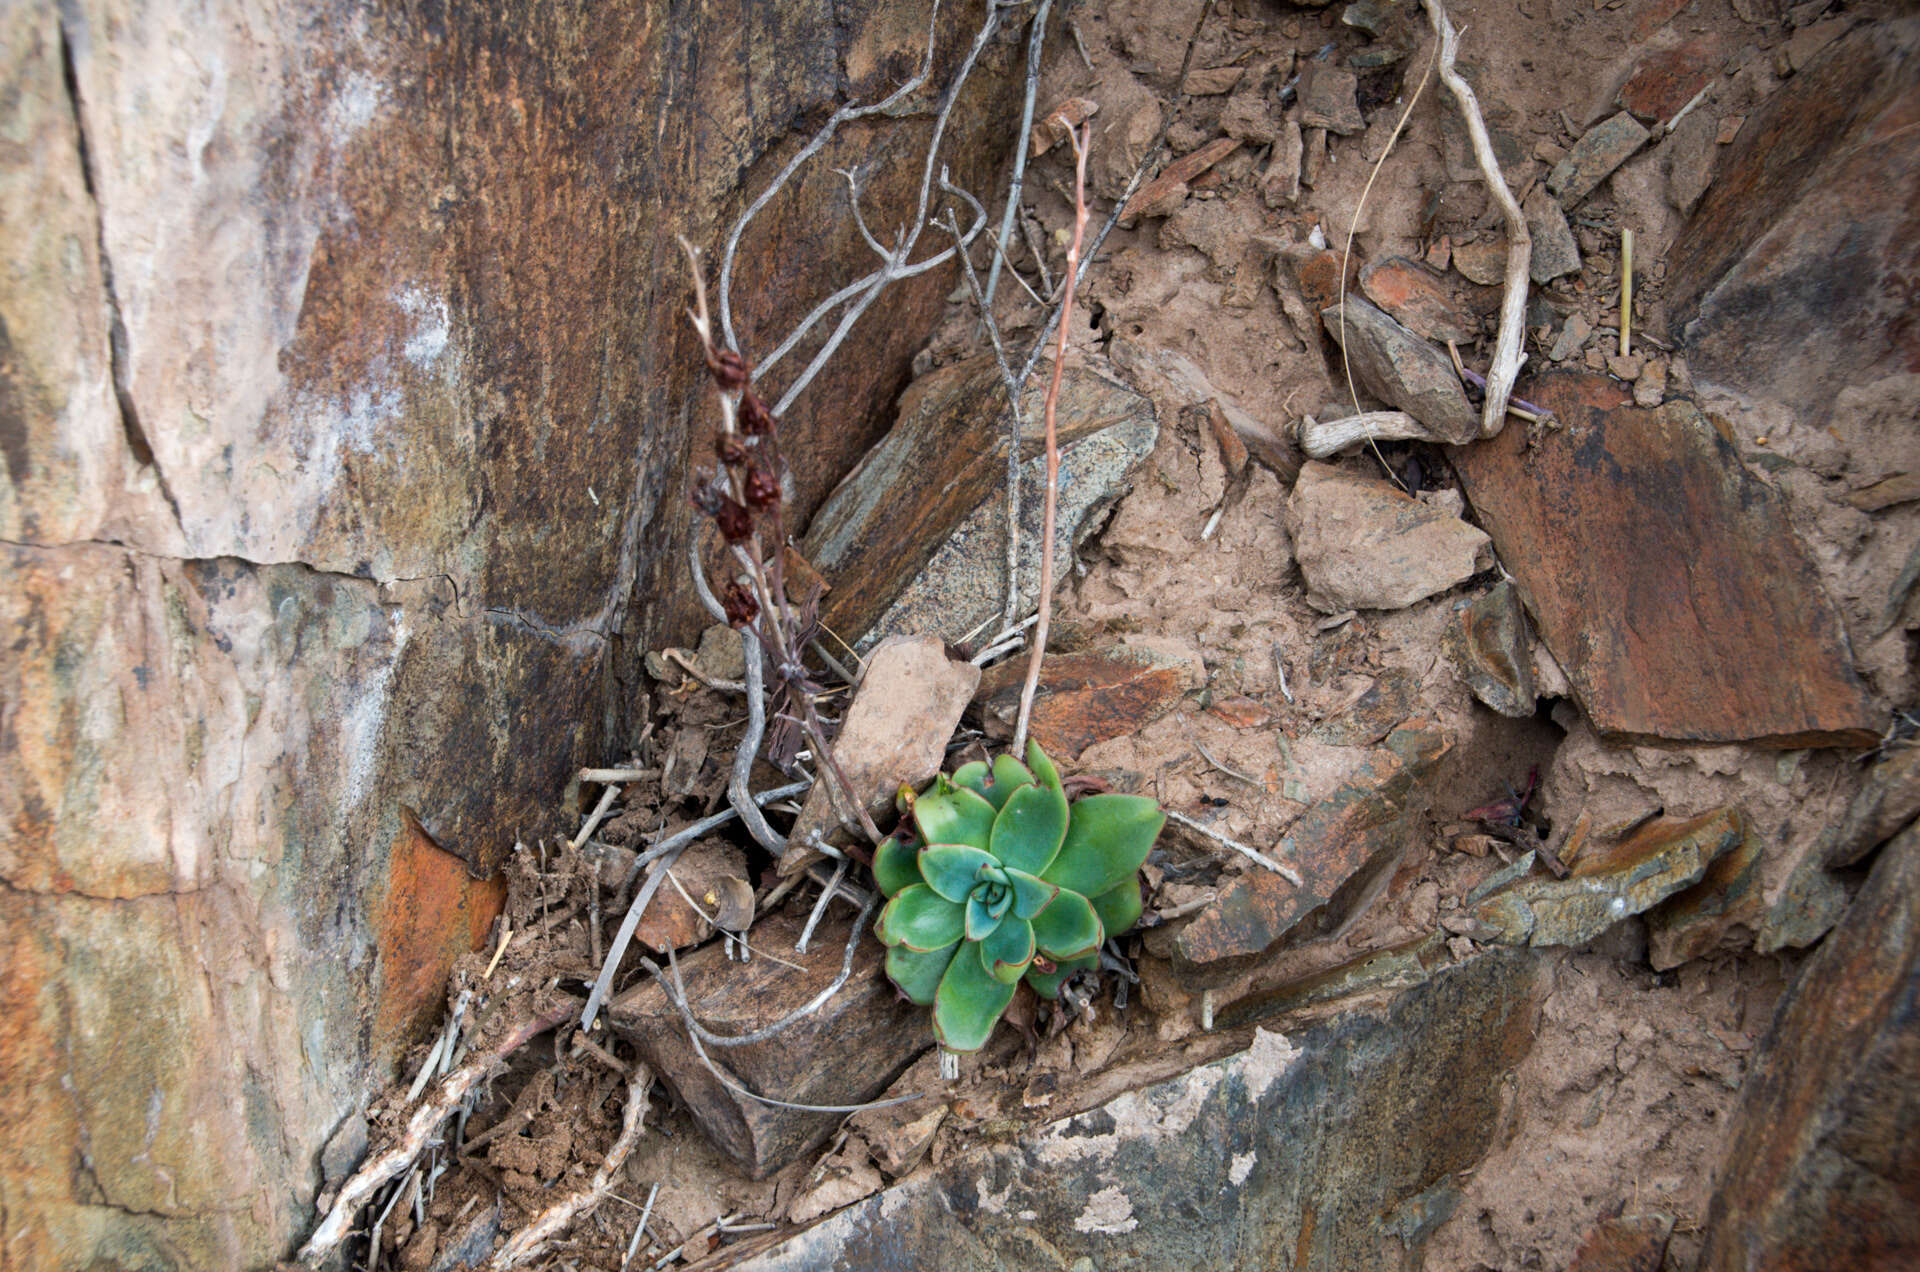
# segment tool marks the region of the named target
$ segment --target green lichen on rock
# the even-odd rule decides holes
[[[1143,912],[1138,872],[1166,819],[1152,798],[1104,793],[1068,802],[1056,768],[1036,744],[1029,744],[1026,765],[1010,755],[964,765],[916,795],[903,790],[906,816],[874,855],[875,880],[889,900],[875,929],[888,950],[885,970],[898,988],[915,1003],[933,1006],[935,1033],[948,1050],[971,1053],[984,1045],[1023,978],[1044,997],[1056,998],[1066,977],[1097,965],[1101,942],[1130,928]]]

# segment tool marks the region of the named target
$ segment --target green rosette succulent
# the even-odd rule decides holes
[[[900,827],[881,844],[874,857],[875,882],[889,899],[875,930],[888,949],[885,965],[892,982],[914,1003],[932,1006],[935,1034],[949,1051],[974,1052],[984,1045],[1024,977],[1044,998],[1057,998],[1062,982],[1076,971],[1097,966],[1101,942],[1130,928],[1142,914],[1138,873],[1165,820],[1154,799],[1118,794],[1091,795],[1069,804],[1056,768],[1036,744],[1029,744],[1026,765],[1009,755],[965,765],[911,797]]]

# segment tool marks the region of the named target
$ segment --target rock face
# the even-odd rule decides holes
[[[0,926],[7,948],[0,1067],[13,1136],[0,1161],[10,1260],[29,1266],[253,1267],[279,1258],[308,1224],[320,1147],[436,1007],[451,958],[484,936],[501,899],[491,876],[516,833],[537,834],[568,771],[615,745],[641,648],[694,630],[684,569],[686,466],[707,426],[670,229],[712,244],[739,200],[775,171],[764,159],[843,94],[868,98],[919,63],[925,34],[881,4],[716,6],[688,18],[659,3],[384,9],[337,21],[300,7],[31,1],[0,12],[0,67],[9,142],[0,159],[0,617],[8,734],[0,750]],[[915,181],[927,119],[838,142],[746,238],[734,295],[749,353],[871,259],[850,225],[838,166],[874,161],[870,207],[890,206]],[[870,440],[953,279],[933,272],[882,299],[855,331],[866,344],[819,379],[786,420],[800,504],[810,508]],[[992,59],[956,117],[955,180],[979,190],[1003,147],[1004,68]],[[943,17],[939,83],[978,15]]]
[[[744,1272],[799,1272],[803,1269],[938,1267],[963,1272],[1008,1268],[1205,1268],[1239,1272],[1283,1266],[1369,1270],[1419,1267],[1425,1239],[1460,1202],[1456,1175],[1481,1160],[1500,1127],[1502,1076],[1528,1051],[1541,965],[1531,952],[1499,952],[1445,970],[1382,1007],[1363,1007],[1292,1037],[1257,1030],[1247,1051],[1025,1134],[1013,1143],[957,1156],[927,1176],[881,1193],[737,1266]]]
[[[1920,1261],[1920,1104],[1912,1096],[1920,1079],[1920,831],[1910,829],[1881,851],[1865,886],[1836,929],[1804,965],[1780,1006],[1746,1083],[1722,1182],[1708,1216],[1700,1268],[1715,1271],[1751,1268],[1903,1268]]]
[[[850,642],[873,630],[888,634],[931,634],[955,641],[1003,609],[1005,591],[1006,396],[995,360],[988,356],[940,369],[914,382],[901,400],[898,422],[833,492],[807,529],[801,553],[834,584],[822,601],[823,621]],[[1098,373],[1074,368],[1065,373],[1056,412],[1057,437],[1061,447],[1060,510],[1056,542],[1056,578],[1067,576],[1058,564],[1123,490],[1126,473],[1151,450],[1157,433],[1149,400]],[[1041,367],[1022,394],[1027,427],[1022,453],[1032,457],[1022,476],[1023,593],[1037,594],[1038,544],[1044,480],[1042,413],[1047,376]]]
[[[1175,708],[1187,693],[1200,689],[1206,683],[1206,671],[1198,652],[1173,640],[1138,638],[1122,644],[1084,652],[1050,655],[1044,662],[1030,721],[1032,737],[1055,759],[1070,760],[1095,743],[1132,734]],[[990,731],[1011,737],[1029,659],[1022,656],[1004,660],[982,676],[978,701]]]
[[[1920,369],[1920,326],[1912,322],[1911,275],[1920,247],[1920,162],[1911,129],[1920,101],[1920,18],[1865,25],[1829,46],[1754,112],[1718,164],[1715,178],[1669,254],[1668,297],[1673,312],[1686,322],[1687,359],[1695,378],[1783,401],[1824,426],[1837,392],[1889,374]]]
[[[1767,746],[1868,745],[1878,736],[1879,721],[1854,670],[1841,619],[1790,524],[1782,496],[1747,472],[1732,449],[1689,401],[1675,401],[1653,409],[1636,407],[1605,377],[1551,372],[1523,391],[1563,423],[1528,449],[1522,429],[1474,445],[1453,456],[1466,492],[1582,707],[1610,739],[1706,743],[1745,741]]]

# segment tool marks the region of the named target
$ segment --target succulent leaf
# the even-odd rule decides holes
[[[990,975],[1002,983],[1015,984],[1028,967],[1037,951],[1032,926],[1028,921],[1009,914],[986,939],[978,943],[979,956]]]
[[[982,941],[997,928],[1001,919],[991,913],[988,905],[980,895],[969,896],[964,907],[964,936],[969,941]]]
[[[985,761],[975,761],[961,767],[953,776],[955,784],[974,790],[988,800],[996,810],[1003,808],[1008,798],[1020,787],[1033,784],[1035,779],[1032,773],[1013,756],[1004,754],[994,759],[990,769]]]
[[[884,968],[888,976],[908,999],[921,1006],[932,1005],[940,981],[962,945],[957,942],[942,949],[925,952],[913,951],[902,945],[888,949]]]
[[[1096,968],[1099,960],[1097,953],[1077,959],[1060,961],[1055,966],[1055,970],[1048,972],[1041,971],[1037,964],[1029,966],[1023,979],[1042,997],[1052,1000],[1058,998],[1061,985],[1076,972]]]
[[[1059,961],[1082,957],[1096,950],[1104,938],[1104,932],[1097,914],[1087,898],[1077,893],[1063,889],[1032,921],[1038,947],[1050,960]]]
[[[966,912],[962,906],[946,899],[925,884],[917,884],[904,889],[890,901],[881,916],[879,931],[883,943],[889,946],[903,945],[917,952],[931,952],[955,943],[965,934]]]
[[[1018,918],[1031,920],[1058,893],[1058,887],[1031,874],[1008,866],[1005,871],[1014,893],[1013,912]]]
[[[902,839],[899,831],[885,838],[875,851],[873,869],[876,882],[883,894],[890,898],[908,887],[924,882],[917,861],[920,845],[910,828],[903,827],[909,837]]]
[[[1020,788],[1010,796],[992,826],[990,852],[1007,866],[1039,876],[1056,857],[1069,824],[1069,808],[1061,790],[1042,782]]]
[[[1057,790],[1064,790],[1056,767],[1036,742],[1030,739],[1027,750],[1027,766],[1031,771],[1037,784]]]
[[[1108,937],[1118,936],[1132,928],[1143,912],[1143,902],[1139,880],[1134,876],[1115,888],[1089,899]]]
[[[936,1035],[943,1045],[956,1052],[974,1052],[984,1045],[1014,994],[1015,985],[1001,982],[991,975],[975,951],[963,949],[950,963],[935,993],[933,1020]]]
[[[964,902],[979,882],[981,866],[997,867],[997,860],[982,849],[963,844],[933,843],[922,849],[919,855],[918,869],[925,882],[937,893],[951,902]]]
[[[934,788],[920,795],[915,801],[914,816],[925,841],[931,844],[965,844],[987,849],[996,811],[985,798],[971,790],[955,785],[944,775],[936,779]]]
[[[1143,863],[1166,819],[1153,799],[1142,796],[1103,794],[1084,798],[1071,805],[1071,819],[1060,851],[1041,875],[1066,890],[1090,897],[1109,891],[1136,872]]]

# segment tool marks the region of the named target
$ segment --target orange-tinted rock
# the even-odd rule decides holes
[[[1269,714],[1265,707],[1255,700],[1244,695],[1238,695],[1217,700],[1208,708],[1210,713],[1236,728],[1244,729],[1257,727],[1267,721]]]
[[[1230,137],[1220,137],[1169,164],[1162,172],[1136,192],[1123,211],[1120,220],[1121,225],[1128,226],[1142,216],[1165,215],[1176,209],[1184,198],[1187,185],[1241,145],[1240,140]]]
[[[1751,832],[1743,834],[1739,843],[1713,860],[1700,880],[1647,913],[1650,966],[1663,972],[1722,948],[1738,930],[1744,930],[1749,943],[1767,911],[1762,889],[1762,843]]]
[[[1697,39],[1673,48],[1651,52],[1642,58],[1618,93],[1617,104],[1645,123],[1666,123],[1718,75],[1718,49],[1713,41]]]
[[[1742,741],[1778,747],[1869,744],[1878,737],[1879,717],[1854,670],[1838,614],[1790,523],[1781,496],[1745,470],[1732,448],[1688,400],[1646,410],[1627,403],[1624,391],[1603,377],[1552,372],[1521,388],[1525,397],[1554,412],[1561,424],[1528,447],[1526,430],[1511,430],[1456,452],[1453,461],[1474,508],[1589,718],[1608,738],[1707,743]]]
[[[1200,912],[1175,938],[1180,961],[1203,974],[1214,964],[1229,969],[1271,947],[1308,915],[1334,898],[1344,884],[1375,860],[1398,849],[1417,828],[1420,786],[1451,746],[1451,740],[1433,724],[1418,721],[1398,729],[1366,761],[1349,782],[1302,817],[1269,855],[1298,872],[1305,886],[1298,888],[1281,875],[1252,866],[1229,882],[1212,905]]]
[[[507,898],[503,872],[486,879],[474,879],[465,861],[442,848],[408,810],[403,810],[402,824],[391,851],[385,893],[376,929],[383,989],[374,1023],[376,1037],[403,1045],[444,1011],[447,976],[458,957],[482,947]]]
[[[1779,1007],[1745,1082],[1721,1181],[1706,1220],[1701,1272],[1733,1272],[1737,1269],[1904,1269],[1920,1264],[1920,1048],[1920,829],[1909,829],[1883,850],[1862,890],[1833,933],[1803,965]]]
[[[1912,281],[1920,250],[1920,116],[1920,18],[1863,25],[1829,47],[1764,102],[1719,159],[1714,180],[1668,253],[1668,302],[1684,326],[1688,364],[1695,379],[1790,403],[1807,423],[1825,428],[1838,392],[1893,373],[1920,371],[1920,324],[1913,320]]]
[[[1371,301],[1419,336],[1444,344],[1450,340],[1463,345],[1476,337],[1479,327],[1477,317],[1444,282],[1426,269],[1403,257],[1388,257],[1365,266],[1360,275],[1360,288]]]
[[[1293,270],[1299,289],[1309,308],[1316,313],[1337,303],[1341,289],[1342,253],[1328,249],[1306,249],[1285,254]],[[1346,293],[1351,296],[1357,288],[1359,264],[1358,260],[1349,260]]]
[[[797,1104],[855,1104],[877,1097],[932,1041],[928,1011],[905,1000],[883,974],[884,947],[863,932],[855,948],[849,981],[813,1013],[769,1040],[731,1047],[707,1046],[708,1056],[756,1094]],[[672,1088],[708,1137],[757,1180],[820,1144],[846,1115],[808,1112],[769,1105],[728,1089],[698,1060],[680,1016],[658,982],[650,978],[612,1003],[608,1020]],[[747,939],[780,957],[730,962],[719,945],[710,945],[679,963],[689,1006],[704,1027],[723,1036],[752,1032],[799,1009],[826,989],[840,972],[851,919],[838,908],[820,926],[806,954],[793,949],[806,915],[779,913],[757,922]]]
[[[1650,1214],[1601,1220],[1586,1236],[1568,1272],[1661,1272],[1674,1223],[1672,1215]]]
[[[1138,640],[1087,652],[1052,655],[1045,660],[1030,723],[1031,736],[1055,759],[1071,759],[1096,743],[1132,734],[1175,708],[1186,694],[1205,685],[1205,670],[1196,652],[1174,642]],[[992,732],[1011,734],[1028,660],[1020,655],[1002,662],[983,674],[976,700]]]

